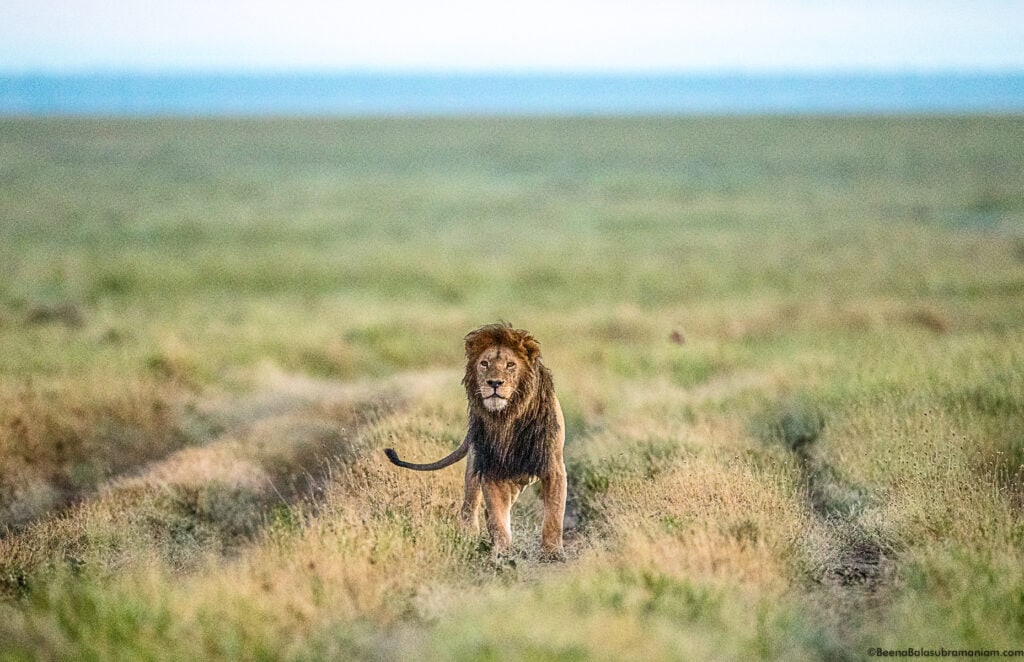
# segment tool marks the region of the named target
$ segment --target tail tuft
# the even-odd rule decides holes
[[[394,449],[390,448],[386,448],[384,451],[389,460],[394,464],[399,465],[400,461],[397,454]]]

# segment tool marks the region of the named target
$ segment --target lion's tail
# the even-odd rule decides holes
[[[468,452],[470,445],[469,435],[467,435],[461,445],[450,454],[442,459],[432,463],[420,464],[406,462],[400,459],[394,449],[390,448],[386,448],[384,452],[390,461],[397,466],[418,471],[430,471],[442,469],[451,465],[459,461],[465,457]]]

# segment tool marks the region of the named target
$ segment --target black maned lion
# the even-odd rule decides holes
[[[451,465],[469,454],[465,478],[465,497],[461,512],[462,521],[473,530],[478,530],[478,510],[482,498],[485,505],[487,523],[495,555],[506,551],[511,543],[510,510],[523,488],[539,478],[544,508],[541,544],[545,555],[560,556],[562,548],[563,520],[566,501],[566,472],[563,457],[565,434],[564,416],[554,390],[551,373],[543,364],[538,343],[526,330],[514,329],[508,322],[483,326],[465,336],[467,365],[463,380],[468,400],[468,431],[462,444],[447,457],[431,464],[416,464],[401,461],[393,449],[384,450],[390,461],[401,467],[422,471],[437,470]]]

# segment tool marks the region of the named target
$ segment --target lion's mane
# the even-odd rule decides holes
[[[463,382],[468,398],[468,433],[474,454],[473,471],[482,478],[496,480],[541,476],[546,474],[559,434],[553,378],[542,362],[539,344],[529,332],[514,328],[507,322],[482,327],[465,336],[467,366]],[[476,361],[483,351],[494,346],[503,346],[514,352],[523,363],[524,368],[514,394],[509,400],[509,405],[500,411],[490,411],[484,407],[479,394],[476,372]]]

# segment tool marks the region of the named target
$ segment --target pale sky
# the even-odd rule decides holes
[[[261,71],[304,70],[686,72],[700,71],[969,70],[1024,70],[1024,0],[780,0],[773,2],[746,0],[679,1],[659,0],[517,0],[513,2],[386,0],[363,2],[314,0],[5,0],[0,3],[0,70],[10,72],[41,71]]]

